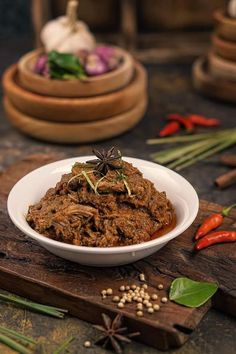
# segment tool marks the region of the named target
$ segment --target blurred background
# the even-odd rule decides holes
[[[80,0],[79,17],[88,23],[91,28],[102,40],[121,44],[126,47],[133,48],[140,60],[151,62],[181,59],[192,56],[196,56],[204,52],[209,42],[209,35],[213,25],[213,13],[216,8],[225,6],[228,0],[212,0],[208,1],[202,0],[130,0]],[[3,56],[8,52],[9,59],[15,55],[21,55],[35,43],[39,44],[38,35],[43,24],[49,19],[64,13],[67,0],[0,0],[0,30],[1,46],[5,52],[1,51]],[[17,39],[18,53],[12,53],[11,46],[15,47],[14,41],[9,43],[9,38]],[[4,65],[1,60],[1,72]]]
[[[212,13],[216,8],[225,6],[228,0],[211,0],[207,1],[203,0],[136,0],[137,14],[137,22],[138,28],[141,32],[171,30],[206,30],[212,27]],[[32,23],[30,17],[32,3],[36,3],[47,4],[49,10],[54,17],[64,13],[65,7],[67,0],[39,0],[16,0],[12,1],[6,0],[1,0],[0,5],[0,23],[1,37],[17,34],[19,35],[28,34],[32,31]],[[79,9],[80,17],[87,22],[93,30],[106,32],[119,31],[120,23],[118,14],[122,6],[122,0],[81,0]]]

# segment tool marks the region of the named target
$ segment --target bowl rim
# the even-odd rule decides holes
[[[106,73],[98,76],[91,77],[87,77],[86,80],[80,81],[82,80],[66,80],[52,79],[42,76],[31,71],[28,67],[29,61],[35,58],[35,59],[45,52],[43,47],[33,50],[25,54],[20,58],[18,62],[18,66],[19,70],[29,75],[33,78],[37,78],[39,80],[44,84],[48,82],[52,82],[56,85],[62,82],[67,85],[77,85],[95,83],[100,81],[104,79],[108,79],[118,75],[125,70],[127,66],[132,65],[133,61],[133,57],[129,52],[122,48],[114,45],[109,45],[116,50],[121,54],[122,58],[121,62],[117,68]],[[98,43],[99,45],[103,45],[103,43]]]
[[[215,10],[213,14],[215,20],[220,22],[221,23],[225,25],[229,25],[233,27],[236,27],[235,19],[230,17],[226,15],[226,10],[219,8]]]
[[[38,233],[29,226],[29,230],[25,229],[12,210],[14,206],[14,194],[21,184],[26,180],[32,177],[41,171],[46,168],[51,168],[55,167],[59,164],[67,164],[71,163],[71,165],[77,160],[85,158],[89,159],[94,157],[90,155],[86,156],[82,156],[69,158],[47,164],[32,171],[23,177],[14,185],[9,194],[7,201],[7,208],[9,216],[12,222],[26,235],[40,243],[42,245],[50,246],[58,249],[75,252],[93,254],[110,254],[114,253],[116,254],[139,251],[154,247],[158,245],[167,243],[172,239],[182,234],[193,222],[198,214],[199,206],[199,199],[197,193],[193,187],[183,176],[168,168],[147,160],[124,156],[124,160],[130,161],[131,163],[136,162],[137,164],[144,163],[152,167],[166,171],[191,189],[193,200],[192,205],[194,205],[193,210],[183,225],[177,226],[172,230],[166,234],[155,239],[137,244],[125,246],[107,247],[97,247],[79,246],[65,243],[48,238],[45,236]]]
[[[223,57],[222,57],[217,53],[213,52],[215,51],[210,51],[209,50],[208,55],[209,62],[214,62],[212,63],[217,64],[218,69],[220,65],[220,68],[222,68],[222,66],[228,68],[226,69],[231,69],[234,73],[235,75],[236,69],[235,62],[233,60],[227,59]]]
[[[226,39],[222,37],[216,33],[213,33],[211,37],[213,42],[213,44],[214,44],[218,47],[223,46],[228,48],[226,49],[233,49],[231,48],[235,49],[236,47],[236,42],[235,42],[232,40]]]
[[[17,77],[18,73],[17,64],[13,64],[6,69],[3,75],[3,86],[6,92],[12,92],[16,95],[24,98],[24,100],[32,100],[35,104],[39,104],[43,100],[49,105],[65,106],[69,102],[70,104],[84,106],[88,105],[88,101],[92,101],[94,105],[95,104],[99,104],[101,102],[101,98],[109,104],[116,96],[117,99],[121,96],[134,89],[138,85],[137,78],[142,81],[143,84],[146,88],[147,82],[147,76],[146,71],[143,65],[138,62],[135,62],[134,67],[134,74],[130,82],[126,86],[115,91],[109,92],[103,95],[97,95],[89,97],[85,96],[75,97],[61,97],[44,95],[36,92],[29,91],[25,88],[17,84]]]

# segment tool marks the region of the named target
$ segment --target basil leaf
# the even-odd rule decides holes
[[[188,278],[181,277],[174,280],[171,285],[169,295],[170,300],[182,305],[193,308],[198,307],[202,305],[208,301],[216,292],[218,288],[218,285],[214,283],[204,282],[200,282],[194,281]]]

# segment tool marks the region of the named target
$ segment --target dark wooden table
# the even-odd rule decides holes
[[[149,109],[143,120],[134,130],[112,140],[93,145],[97,147],[108,147],[113,145],[118,146],[124,155],[142,158],[150,160],[150,153],[158,148],[146,145],[145,140],[154,136],[163,123],[163,118],[167,112],[178,112],[183,113],[187,112],[202,113],[208,116],[220,118],[224,127],[234,127],[236,110],[234,106],[212,101],[200,96],[193,91],[191,83],[191,63],[187,62],[179,64],[173,63],[148,66],[149,78]],[[47,344],[48,352],[51,354],[55,346],[71,335],[76,335],[76,340],[71,346],[71,353],[106,353],[106,351],[96,347],[89,349],[82,348],[85,340],[93,340],[98,334],[89,324],[74,318],[68,317],[64,320],[57,320],[22,310],[0,303],[0,324],[23,332],[34,337]],[[211,354],[215,353],[230,354],[236,351],[235,330],[236,320],[213,310],[212,310],[204,319],[199,327],[192,335],[190,340],[181,348],[170,353],[189,354]],[[19,133],[10,126],[1,107],[0,112],[0,170],[17,160],[32,153],[55,153],[62,152],[69,156],[77,156],[91,153],[91,145],[81,145],[65,146],[42,143],[24,136]],[[216,189],[213,184],[215,177],[227,170],[218,164],[218,156],[180,172],[193,184],[201,198],[227,205],[235,202],[236,188],[232,187],[223,192]],[[1,57],[0,62],[0,73],[10,64],[17,61],[19,56],[31,48],[31,40],[22,38],[15,40],[0,40]],[[126,347],[125,353],[144,353],[151,354],[159,351],[135,343]],[[0,345],[0,353],[13,353]]]

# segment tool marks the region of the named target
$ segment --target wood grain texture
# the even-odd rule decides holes
[[[215,35],[212,36],[212,50],[218,55],[223,58],[236,62],[236,42],[224,40],[224,39],[215,34]]]
[[[131,109],[145,96],[147,87],[147,78],[146,71],[142,65],[136,62],[135,69],[135,74],[131,82],[125,87],[119,91],[99,96],[88,98],[59,98],[39,95],[30,92],[21,88],[17,82],[17,67],[14,65],[7,69],[4,75],[3,80],[4,91],[6,95],[18,110],[27,115],[43,120],[59,122],[85,122],[105,119],[125,112]]]
[[[138,282],[138,274],[144,271],[150,291],[156,291],[158,283],[164,283],[164,290],[159,292],[161,296],[165,295],[171,281],[174,277],[184,275],[192,278],[220,282],[220,291],[213,299],[213,305],[235,315],[236,303],[235,264],[236,244],[220,245],[205,250],[198,254],[193,254],[192,236],[197,225],[208,214],[220,210],[221,206],[202,201],[199,215],[194,225],[181,236],[171,242],[163,249],[154,255],[131,265],[107,269],[85,267],[63,260],[52,255],[22,234],[13,225],[7,216],[6,203],[7,195],[14,184],[21,177],[33,169],[58,158],[54,156],[43,154],[28,157],[24,160],[14,164],[0,175],[0,240],[1,244],[0,261],[0,286],[5,289],[40,302],[68,308],[71,314],[88,321],[99,323],[101,311],[112,315],[119,311],[109,298],[102,300],[100,294],[102,288],[112,287],[114,291],[118,291],[120,284]],[[138,340],[157,348],[166,349],[182,345],[188,338],[210,306],[210,302],[198,309],[186,308],[173,303],[169,302],[162,306],[160,311],[151,316],[137,318],[134,313],[133,305],[127,306],[121,311],[124,315],[126,325],[132,330],[138,330],[142,333]],[[235,222],[236,213],[234,211],[230,218],[225,218],[225,223],[229,229]]]
[[[219,100],[235,103],[236,101],[236,83],[233,81],[220,79],[215,77],[211,75],[209,71],[207,59],[205,57],[201,57],[195,61],[193,67],[192,72],[193,84],[196,90],[212,98],[215,98]]]
[[[224,8],[228,0],[210,0],[212,1],[198,0],[193,1],[191,0],[143,0],[139,2],[139,20],[143,28],[152,30],[163,29],[185,29],[194,28],[194,29],[207,27],[211,26],[213,21],[212,16],[212,12],[217,8]]]
[[[32,0],[32,20],[35,33],[35,41],[36,47],[38,47],[42,45],[40,37],[40,33],[44,24],[51,18],[50,4],[49,4],[48,0]]]
[[[89,76],[85,81],[77,80],[54,80],[38,75],[33,72],[37,59],[43,52],[42,48],[30,52],[24,55],[18,62],[18,77],[20,86],[37,94],[54,97],[76,97],[74,98],[83,97],[88,97],[102,95],[116,91],[128,85],[133,77],[134,73],[134,61],[132,57],[128,52],[117,47],[115,47],[116,52],[122,59],[122,61],[117,69],[103,75],[90,78]]]
[[[216,10],[214,14],[215,26],[215,30],[218,36],[225,38],[227,40],[232,41],[236,41],[236,23],[235,19],[231,18],[230,17],[225,15],[225,11],[221,9],[217,10]]]
[[[209,72],[212,76],[221,79],[236,82],[236,62],[232,61],[222,58],[218,55],[213,52],[209,52],[208,54]]]
[[[136,45],[137,33],[137,4],[136,0],[122,0],[121,3],[121,25],[122,37],[122,41],[125,47],[130,49],[130,51],[134,49]]]
[[[105,119],[92,122],[70,123],[62,123],[45,121],[23,114],[15,108],[8,98],[5,97],[4,104],[5,111],[12,125],[25,134],[44,141],[68,144],[75,143],[85,143],[98,141],[110,138],[119,135],[132,128],[141,120],[145,113],[147,105],[147,99],[145,94],[139,101],[134,108],[124,113]]]

